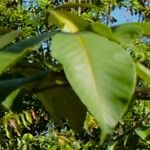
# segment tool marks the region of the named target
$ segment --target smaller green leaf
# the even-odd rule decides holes
[[[34,138],[32,134],[28,133],[27,133],[23,135],[22,140],[29,141],[33,139]]]
[[[12,31],[4,35],[0,36],[0,49],[2,49],[3,48],[14,40],[15,40],[15,39],[20,33],[20,31]]]
[[[107,150],[115,150],[116,149],[116,145],[117,145],[119,141],[114,142],[112,145],[108,145],[107,147]]]
[[[46,62],[45,63],[45,64],[47,67],[55,72],[62,70],[63,68],[61,64],[58,64],[48,61]]]
[[[134,40],[140,37],[141,34],[142,36],[142,29],[138,26],[134,24],[123,24],[121,25],[116,26],[118,27],[114,27],[112,28],[113,34],[117,41],[126,46],[128,46],[134,42]]]
[[[149,144],[150,142],[150,141],[148,137],[150,136],[150,127],[143,127],[145,126],[137,128],[136,127],[135,131],[137,134],[139,136],[144,140],[148,142]]]
[[[97,22],[93,22],[95,23],[91,23],[88,28],[90,31],[95,32],[95,33],[105,37],[111,40],[116,41],[113,34],[111,30],[112,29],[107,26],[107,25]]]
[[[40,34],[40,35],[29,38],[14,44],[0,51],[0,74],[2,74],[8,67],[13,65],[26,54],[26,53],[36,49],[40,46],[41,42],[47,39],[51,36],[51,33],[44,33]]]
[[[150,22],[146,22],[142,23],[134,23],[141,28],[143,32],[143,36],[144,35],[148,37],[150,37]]]
[[[30,124],[28,122],[25,118],[25,117],[24,113],[21,113],[20,116],[22,123],[24,126],[25,127],[29,129],[28,125]]]
[[[122,24],[112,27],[112,30],[116,39],[121,43],[126,46],[130,45],[134,40],[138,38],[142,35],[149,37],[150,37],[150,22],[145,22],[143,23],[128,23]]]
[[[136,64],[137,75],[147,83],[150,84],[150,70],[143,65],[139,63]]]
[[[75,14],[76,13],[71,13],[66,11],[58,10],[50,10],[49,13],[49,22],[56,25],[57,26],[64,32],[68,32],[73,33],[85,30],[87,28],[88,24],[88,22]]]
[[[5,108],[10,109],[15,99],[19,93],[20,91],[20,89],[17,89],[14,91],[8,96],[7,97],[5,100],[5,101],[2,102],[2,104]]]
[[[45,108],[49,111],[52,118],[55,122],[59,123],[62,117],[68,120],[71,125],[76,131],[80,131],[83,127],[83,126],[86,116],[87,109],[86,108],[82,103],[78,97],[71,88],[72,87],[68,87],[57,85],[59,86],[56,86],[37,94],[36,95],[39,99]]]
[[[27,111],[23,112],[25,113],[26,119],[31,125],[33,121],[33,119],[31,113],[32,112]]]
[[[144,100],[144,105],[149,111],[150,109],[150,100],[146,100],[145,102]]]
[[[48,75],[49,72],[47,71],[45,72],[41,72],[37,74],[30,77],[24,78],[18,78],[5,80],[1,80],[0,83],[0,101],[6,100],[4,99],[12,92],[18,88],[30,83],[34,82],[43,78]]]

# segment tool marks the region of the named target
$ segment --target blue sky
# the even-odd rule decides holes
[[[140,15],[134,15],[132,16],[128,10],[127,12],[127,9],[123,7],[122,7],[120,10],[117,6],[114,11],[113,10],[111,14],[115,19],[119,20],[117,22],[113,24],[113,25],[129,22],[137,22],[138,20],[138,16]]]
[[[133,22],[137,22],[138,20],[138,16],[140,15],[134,15],[132,16],[128,10],[126,9],[128,8],[122,7],[120,10],[117,6],[114,11],[111,12],[111,16],[113,16],[116,20],[117,18],[117,22],[112,24],[113,25],[117,25],[122,23]],[[25,4],[27,8],[29,5],[29,1],[26,1]]]

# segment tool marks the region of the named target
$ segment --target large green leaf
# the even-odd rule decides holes
[[[55,35],[52,44],[52,53],[55,58],[63,64],[64,70],[69,81],[71,85],[84,104],[87,106],[88,110],[92,113],[99,123],[102,129],[102,136],[104,136],[111,131],[111,129],[115,127],[118,121],[127,109],[130,102],[131,97],[134,91],[135,83],[135,66],[132,60],[125,50],[123,49],[117,44],[105,38],[93,33],[89,32],[82,32],[84,33],[68,34],[64,34],[62,33]]]
[[[74,92],[70,87],[60,86],[59,85],[37,94],[35,95],[40,99],[42,103],[50,113],[52,117],[53,120],[54,118],[54,121],[58,122],[58,120],[62,117],[68,120],[73,128],[78,131],[82,129],[86,116],[86,108]]]
[[[4,35],[0,36],[0,49],[4,48],[5,46],[12,42],[14,41],[12,40],[16,40],[15,39],[19,34],[21,32],[17,31],[12,31]]]
[[[49,33],[44,33],[42,34],[37,36],[31,37],[33,38],[26,39],[15,44],[5,48],[6,49],[1,50],[0,53],[0,74],[4,73],[2,72],[4,71],[10,66],[14,64],[26,54],[26,53],[32,51],[30,50],[34,50],[38,48],[43,40],[45,40],[49,38],[51,34]]]

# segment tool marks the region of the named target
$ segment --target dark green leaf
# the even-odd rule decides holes
[[[62,117],[68,120],[73,128],[78,131],[82,129],[86,116],[86,108],[74,92],[70,87],[60,86],[58,85],[40,93],[36,94],[39,99],[40,99],[42,103],[50,113],[51,116],[52,114],[52,119],[54,119],[54,121],[58,122]]]
[[[5,80],[1,80],[0,83],[0,101],[4,101],[7,96],[12,92],[18,88],[24,85],[34,82],[43,78],[48,75],[48,71],[44,72],[41,72],[37,74],[30,77],[24,78],[11,79]]]
[[[12,45],[6,48],[1,51],[0,52],[0,74],[2,74],[8,67],[13,65],[26,54],[26,53],[36,49],[40,46],[41,42],[49,38],[51,34],[49,33],[42,33],[41,35],[35,36],[31,38],[27,39],[24,40],[14,44],[15,45]]]

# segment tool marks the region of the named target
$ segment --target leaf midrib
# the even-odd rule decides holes
[[[99,92],[99,90],[96,80],[96,76],[94,75],[94,71],[92,65],[93,67],[91,58],[88,54],[88,49],[86,45],[87,44],[83,44],[87,42],[84,42],[84,39],[80,36],[82,35],[77,35],[75,36],[79,42],[80,46],[81,44],[81,49],[82,49],[84,54],[86,57],[85,56],[86,59],[86,63],[89,65],[86,65],[90,67],[88,67],[90,72],[90,76],[93,82],[92,82],[95,89],[97,95],[96,96],[96,97],[98,100],[100,96]],[[104,97],[103,99],[105,99]],[[102,95],[101,96],[102,98]]]

